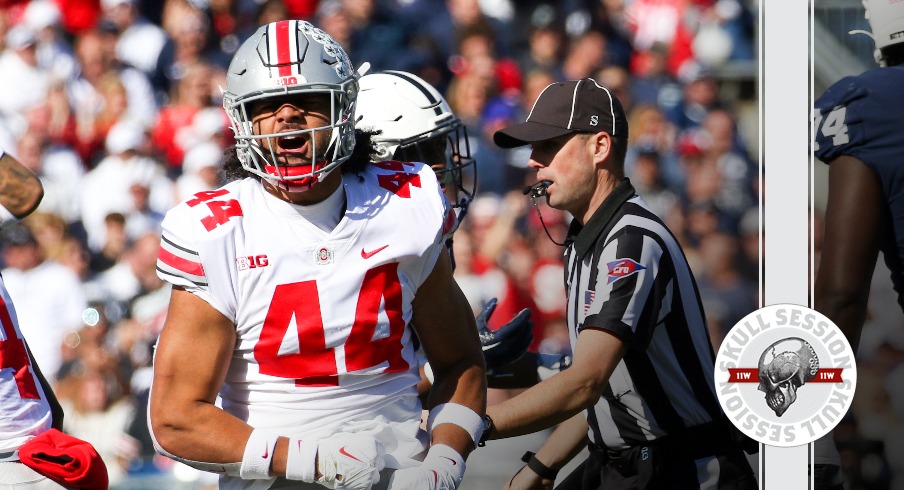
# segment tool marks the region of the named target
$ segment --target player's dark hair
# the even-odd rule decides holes
[[[351,155],[340,167],[343,173],[360,174],[371,161],[376,153],[373,138],[377,133],[376,131],[364,131],[355,129],[355,145]],[[250,177],[260,181],[260,176],[247,171],[242,165],[238,158],[235,145],[225,151],[223,167],[221,171],[223,182],[229,182]]]
[[[898,43],[887,46],[881,50],[881,53],[886,66],[895,66],[904,64],[904,43]]]

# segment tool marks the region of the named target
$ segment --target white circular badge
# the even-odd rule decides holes
[[[856,368],[854,351],[840,329],[824,315],[810,308],[789,304],[777,304],[758,309],[742,319],[726,335],[716,356],[715,381],[719,401],[728,418],[740,430],[752,439],[771,446],[790,447],[810,443],[831,431],[847,412],[852,403],[856,384]]]

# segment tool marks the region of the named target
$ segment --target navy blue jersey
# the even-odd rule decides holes
[[[816,157],[829,164],[838,157],[845,155],[857,158],[878,175],[891,222],[883,239],[881,249],[892,275],[893,284],[898,295],[898,302],[904,306],[904,129],[904,66],[874,68],[857,76],[845,77],[834,84],[815,102],[814,117],[815,138],[814,149]]]

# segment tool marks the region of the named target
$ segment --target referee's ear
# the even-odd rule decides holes
[[[594,164],[607,163],[611,164],[613,154],[613,141],[610,135],[605,130],[594,134],[590,133],[588,140],[588,151],[590,151]]]

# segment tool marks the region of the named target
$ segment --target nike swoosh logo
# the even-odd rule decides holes
[[[438,475],[436,471],[435,470],[431,470],[434,476],[434,487],[435,489],[438,484]]]
[[[269,448],[267,447],[265,447],[265,451],[263,455],[262,456],[263,459],[267,459],[268,458],[270,453],[269,452]]]
[[[339,450],[340,454],[344,455],[355,460],[363,463],[363,461],[362,461],[348,452],[346,451],[346,447],[344,446]]]
[[[388,244],[369,252],[366,252],[362,247],[361,254],[362,258],[367,259],[380,252],[388,247]]]
[[[439,456],[441,457],[448,460],[455,466],[457,466],[457,462],[454,460],[450,458],[443,456]]]

